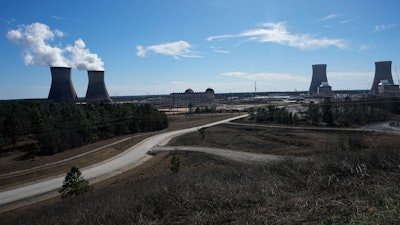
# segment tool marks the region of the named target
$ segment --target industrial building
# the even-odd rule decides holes
[[[71,78],[71,68],[67,67],[51,67],[50,70],[51,70],[52,80],[51,86],[48,97],[48,100],[52,101],[61,102],[75,102],[77,99],[77,95],[74,88]]]
[[[322,82],[320,86],[318,86],[317,91],[317,95],[321,97],[331,97],[333,95],[332,91],[332,87],[327,83],[329,82]]]
[[[190,105],[194,106],[195,105],[207,103],[211,103],[215,98],[215,93],[213,89],[209,88],[204,92],[195,92],[191,89],[187,89],[185,92],[181,93],[171,93],[170,95],[173,107],[174,106],[186,106]]]
[[[385,86],[390,87],[387,85],[393,85],[392,71],[391,69],[392,61],[378,61],[380,62],[375,62],[375,74],[373,82],[371,87],[370,94],[379,94],[378,89],[378,85],[381,83],[381,91],[385,90]],[[395,87],[391,87],[390,89],[391,89]]]
[[[88,80],[89,78],[88,87],[85,98],[87,103],[88,102],[109,102],[112,100],[111,99],[106,88],[105,82],[104,79],[104,71],[88,71]]]
[[[400,94],[399,85],[393,84],[392,84],[387,80],[381,80],[377,87],[377,94],[380,95],[393,96],[398,95]]]
[[[309,90],[309,92],[308,92],[310,96],[315,96],[319,95],[319,92],[326,94],[329,90],[329,88],[331,93],[331,88],[328,84],[327,76],[326,73],[326,69],[327,65],[325,64],[316,64],[311,66],[313,71],[312,74],[312,78]],[[321,88],[322,83],[324,83],[324,84]]]

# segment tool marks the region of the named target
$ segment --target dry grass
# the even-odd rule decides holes
[[[165,153],[161,168],[165,170],[162,175],[149,179],[137,180],[132,183],[127,181],[116,184],[111,188],[100,189],[91,194],[68,199],[44,207],[31,209],[15,216],[8,214],[0,218],[0,224],[247,224],[393,224],[397,224],[400,207],[400,171],[398,167],[400,157],[397,151],[389,150],[378,153],[385,164],[371,163],[371,158],[375,158],[377,153],[370,151],[353,152],[349,154],[326,155],[330,160],[325,162],[321,161],[298,162],[288,161],[266,165],[250,165],[235,163],[197,153],[182,153],[177,156],[182,158],[184,171],[174,174],[164,167],[172,156]],[[197,169],[188,165],[211,164],[215,165],[208,168]],[[363,162],[365,170],[360,172],[356,169]],[[365,155],[360,160],[359,155]]]
[[[209,129],[204,142],[196,132],[175,140],[173,144],[213,145],[209,147],[228,147],[235,146],[238,151],[243,146],[250,151],[279,153],[283,155],[312,155],[314,160],[306,161],[289,160],[263,165],[251,165],[232,162],[204,154],[188,152],[184,153],[162,153],[137,169],[121,175],[98,186],[93,193],[68,199],[39,207],[7,213],[0,216],[0,224],[400,224],[400,157],[398,136],[382,135],[371,133],[326,132],[254,129],[236,130],[228,124]],[[181,161],[181,172],[173,173],[169,170],[172,154],[177,154]]]

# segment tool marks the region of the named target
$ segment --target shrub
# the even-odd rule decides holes
[[[67,174],[63,182],[62,188],[59,191],[59,192],[63,198],[71,196],[77,196],[83,194],[87,192],[91,192],[93,189],[93,187],[89,185],[89,182],[81,176],[81,174],[80,170],[76,167],[72,167],[68,173]]]
[[[170,170],[173,172],[179,172],[180,166],[180,158],[175,156],[174,154],[173,157],[171,159],[171,166]]]

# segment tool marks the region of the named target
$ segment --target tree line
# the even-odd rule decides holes
[[[384,121],[388,120],[395,115],[400,113],[400,99],[395,97],[386,97],[370,96],[351,101],[348,97],[342,100],[333,100],[329,98],[324,99],[324,101],[320,103],[311,102],[308,108],[307,119],[308,123],[315,125],[322,125],[332,127],[346,127]]]
[[[37,101],[6,101],[0,103],[0,149],[9,151],[21,146],[31,154],[36,155],[49,155],[75,147],[120,135],[129,134],[146,131],[155,131],[168,127],[167,115],[155,109],[149,104],[138,105],[130,104],[76,104],[60,103]]]
[[[366,124],[376,122],[385,121],[397,114],[400,114],[400,99],[393,97],[383,97],[371,96],[352,101],[349,97],[341,100],[333,100],[330,98],[326,98],[321,102],[319,103],[311,101],[307,106],[307,110],[304,114],[298,115],[295,113],[289,112],[286,107],[279,107],[274,105],[270,105],[265,108],[259,108],[256,113],[252,114],[251,119],[257,122],[271,122],[292,125],[296,125],[300,123],[305,124],[309,124],[317,126],[340,127],[347,127]]]

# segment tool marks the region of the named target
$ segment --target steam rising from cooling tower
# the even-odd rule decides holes
[[[50,45],[50,42],[54,41],[55,38],[64,36],[64,33],[58,30],[51,30],[47,25],[39,23],[34,23],[29,25],[21,25],[18,29],[9,31],[6,36],[12,43],[22,48],[24,61],[26,65],[32,64],[37,66],[64,67],[69,66],[68,60],[63,56],[64,52],[64,49]]]
[[[48,99],[53,101],[74,102],[77,100],[77,96],[71,80],[71,68],[67,67],[51,67],[52,82],[49,94]]]
[[[328,82],[327,80],[326,69],[327,65],[325,64],[315,64],[317,65],[312,65],[313,70],[311,84],[310,83],[309,94],[312,95],[316,95],[318,92],[318,88],[321,84],[323,82]]]
[[[87,99],[94,101],[100,100],[103,101],[110,101],[110,98],[105,87],[104,78],[104,63],[98,55],[90,52],[86,47],[85,42],[80,38],[75,41],[74,45],[68,45],[64,48],[60,47],[60,44],[53,44],[56,38],[60,38],[64,36],[63,32],[57,29],[53,30],[47,25],[40,23],[33,23],[29,25],[20,25],[17,29],[9,31],[6,35],[9,40],[14,44],[22,48],[23,57],[26,65],[45,66],[51,67],[52,81],[48,99],[54,101],[64,101],[71,102],[76,101],[77,97],[71,79],[71,68],[75,68],[79,70],[88,70],[89,78],[89,84],[87,94]]]
[[[89,102],[96,102],[111,101],[111,98],[110,98],[105,85],[104,76],[104,71],[88,71],[89,82],[88,87],[86,94],[86,101]]]
[[[386,80],[389,82],[387,83],[393,84],[392,71],[391,69],[392,61],[381,61],[379,62],[375,62],[375,74],[374,78],[370,92],[372,94],[376,94],[378,91],[378,85],[382,80]]]
[[[81,39],[76,40],[73,46],[67,44],[67,47],[63,48],[59,46],[52,45],[56,38],[60,38],[64,36],[63,32],[57,29],[53,30],[47,25],[40,23],[33,23],[29,25],[20,25],[17,29],[9,31],[6,36],[14,44],[21,47],[23,51],[24,62],[28,65],[30,64],[38,66],[61,67],[71,67],[80,70],[104,70],[104,63],[98,55],[90,52],[86,47],[85,42]],[[65,57],[66,54],[69,57]]]

